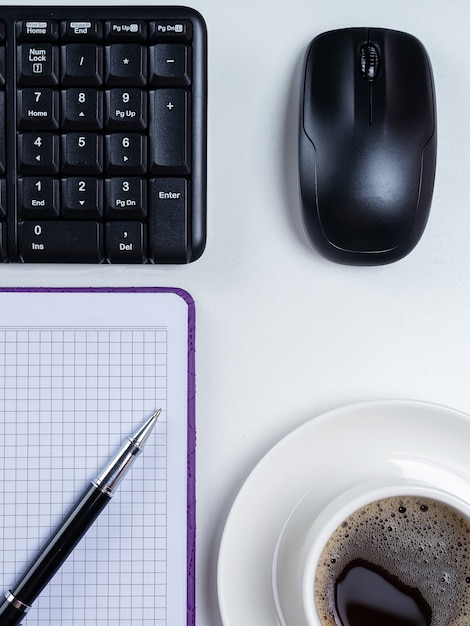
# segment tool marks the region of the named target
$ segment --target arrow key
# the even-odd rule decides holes
[[[59,169],[58,164],[58,136],[50,133],[39,133],[27,132],[19,135],[18,142],[18,166],[20,173],[36,175],[57,174]]]
[[[137,175],[146,173],[147,159],[146,160],[147,148],[146,136],[136,133],[114,133],[106,136],[105,141],[107,160],[106,171],[111,174]]]
[[[103,212],[102,209],[102,180],[96,178],[86,177],[70,177],[62,180],[62,189],[63,203],[62,216],[67,219],[97,219],[101,217]]]
[[[102,127],[103,103],[103,93],[95,89],[85,88],[72,88],[62,91],[61,95],[62,115],[62,125],[65,130],[100,130]]]

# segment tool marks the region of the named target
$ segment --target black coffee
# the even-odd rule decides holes
[[[432,614],[430,606],[426,602],[418,589],[403,585],[400,580],[393,577],[385,570],[365,561],[358,560],[350,563],[342,573],[340,578],[336,581],[335,594],[335,601],[336,611],[341,623],[348,626],[430,626]]]
[[[415,496],[389,498],[369,504],[355,512],[336,529],[322,553],[315,579],[315,601],[323,626],[470,626],[470,522],[451,507],[436,501]]]

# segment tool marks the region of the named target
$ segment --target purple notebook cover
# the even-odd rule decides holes
[[[174,293],[183,299],[188,307],[188,376],[187,380],[188,388],[188,430],[187,434],[188,438],[187,447],[188,451],[187,470],[187,601],[187,626],[195,626],[195,579],[196,557],[196,433],[195,406],[195,303],[190,294],[183,289],[163,287],[95,288],[46,288],[0,288],[0,292],[74,292],[101,293],[105,292],[118,293]]]

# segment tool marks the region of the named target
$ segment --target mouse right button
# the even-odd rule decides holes
[[[387,124],[391,124],[409,140],[419,143],[423,147],[435,130],[434,105],[435,100],[431,66],[426,52],[422,44],[416,37],[402,32],[385,29],[369,29],[369,42],[373,42],[381,49],[382,70],[379,80],[374,81],[372,104],[375,116],[382,114],[387,117]]]

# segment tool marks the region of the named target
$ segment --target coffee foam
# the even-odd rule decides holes
[[[416,496],[394,496],[364,506],[347,518],[333,533],[323,551],[318,564],[315,579],[315,602],[323,626],[339,626],[334,616],[335,594],[335,583],[348,564],[357,559],[362,559],[387,571],[407,586],[418,589],[432,610],[431,626],[468,626],[470,622],[470,523],[464,516],[450,506],[437,501]]]

